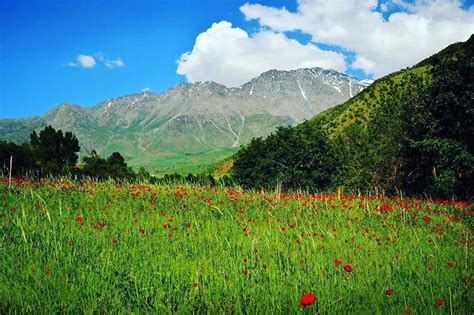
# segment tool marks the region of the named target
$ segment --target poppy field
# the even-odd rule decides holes
[[[474,309],[472,233],[474,204],[450,200],[422,200],[400,197],[346,195],[342,192],[317,194],[264,192],[247,192],[234,188],[181,185],[138,185],[103,182],[61,180],[23,181],[17,178],[9,190],[7,180],[0,181],[0,313],[115,312],[189,313],[269,313],[446,314],[471,314]]]

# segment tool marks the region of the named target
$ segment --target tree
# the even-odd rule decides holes
[[[10,165],[10,157],[13,156],[13,165],[12,172],[13,176],[24,176],[31,172],[35,170],[35,164],[29,147],[27,144],[19,145],[9,142],[0,141],[0,174],[2,171],[5,175],[8,173]]]
[[[264,140],[260,138],[253,139],[248,146],[240,150],[235,161],[232,176],[238,183],[247,188],[266,188],[271,189],[279,185],[284,189],[307,189],[313,191],[327,188],[331,182],[331,175],[336,164],[335,156],[328,138],[319,125],[312,125],[305,123],[296,128],[288,127],[281,127],[274,133],[269,136]]]
[[[63,133],[61,130],[56,131],[53,127],[47,126],[37,134],[36,131],[30,134],[30,147],[34,158],[40,170],[44,173],[56,175],[62,173],[67,173],[71,172],[78,158],[78,153],[80,150],[79,143],[75,135],[70,132]]]

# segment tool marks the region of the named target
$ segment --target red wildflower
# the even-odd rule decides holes
[[[314,304],[316,298],[314,294],[308,293],[310,294],[305,294],[301,297],[299,302],[300,306],[304,307],[309,306],[313,304]]]
[[[442,301],[444,300],[439,299],[435,299],[435,305],[440,306],[442,306],[444,302]]]
[[[348,264],[347,263],[344,267],[344,270],[347,272],[352,272],[352,267]]]
[[[386,290],[385,294],[388,296],[394,295],[393,294],[393,290],[391,289],[387,290]]]
[[[115,239],[113,239],[112,242],[113,245],[117,244],[118,241]]]
[[[75,220],[76,222],[82,225],[84,225],[84,221],[82,216],[77,216]]]
[[[448,264],[449,267],[453,267],[454,266],[454,262],[453,261],[449,261]]]
[[[140,234],[145,234],[145,229],[144,228],[140,228],[139,231]]]
[[[430,223],[432,219],[428,216],[426,216],[423,218],[426,224],[430,224]]]
[[[281,226],[280,228],[283,233],[286,229],[286,227],[285,226]]]
[[[341,260],[337,259],[335,259],[334,263],[335,267],[341,266],[339,265],[343,262]]]
[[[469,242],[470,241],[464,239],[459,242],[463,245],[465,245],[469,243]]]
[[[194,281],[196,282],[193,282],[192,286],[193,284],[193,287],[197,287],[198,286],[198,282]]]

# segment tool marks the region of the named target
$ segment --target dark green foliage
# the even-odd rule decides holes
[[[255,139],[246,147],[239,152],[238,157],[234,164],[233,175],[237,182],[247,188],[273,188],[280,184],[285,189],[295,189],[299,188],[313,190],[320,190],[328,187],[335,164],[335,156],[328,138],[321,128],[316,128],[307,124],[302,124],[297,129],[289,127],[281,127],[266,139]]]
[[[405,132],[405,141],[402,154],[402,158],[406,161],[401,178],[402,184],[410,191],[417,194],[424,193],[442,197],[456,196],[462,198],[472,198],[474,194],[474,52],[474,37],[463,46],[462,54],[456,54],[454,58],[442,58],[438,56],[435,60],[442,60],[432,70],[433,83],[426,89],[425,97],[406,105],[401,121]]]
[[[57,175],[71,172],[78,158],[78,153],[80,150],[79,143],[75,135],[70,132],[63,133],[61,130],[56,131],[53,127],[47,126],[37,134],[34,130],[30,137],[30,143],[31,151],[38,167],[45,174]]]
[[[116,152],[112,153],[107,159],[101,158],[94,149],[91,154],[83,158],[82,175],[88,176],[100,179],[106,179],[110,178],[115,179],[126,179],[131,180],[135,178],[135,175],[132,169],[128,167],[120,153]],[[151,176],[145,171],[141,169],[140,176],[145,179]]]
[[[0,141],[0,173],[3,173],[5,175],[9,173],[10,161],[10,157],[13,156],[13,161],[12,176],[23,176],[35,170],[35,163],[32,156],[29,146],[27,144],[19,145],[9,142]]]

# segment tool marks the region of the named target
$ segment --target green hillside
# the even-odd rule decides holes
[[[474,177],[474,35],[467,42],[454,44],[414,66],[383,77],[347,102],[325,111],[296,127],[281,128],[265,139],[255,139],[248,146],[241,149],[235,156],[232,174],[239,183],[248,188],[271,188],[277,186],[288,189],[328,190],[342,188],[367,191],[382,190],[391,193],[406,192],[412,195],[428,195],[446,198],[455,197],[472,198]]]
[[[373,118],[374,112],[378,107],[380,103],[381,96],[391,92],[402,80],[406,76],[411,74],[423,77],[429,76],[432,66],[428,64],[399,71],[379,79],[359,94],[342,104],[336,106],[321,113],[308,121],[311,124],[321,124],[331,137],[336,135],[349,126],[354,124],[364,126]]]

